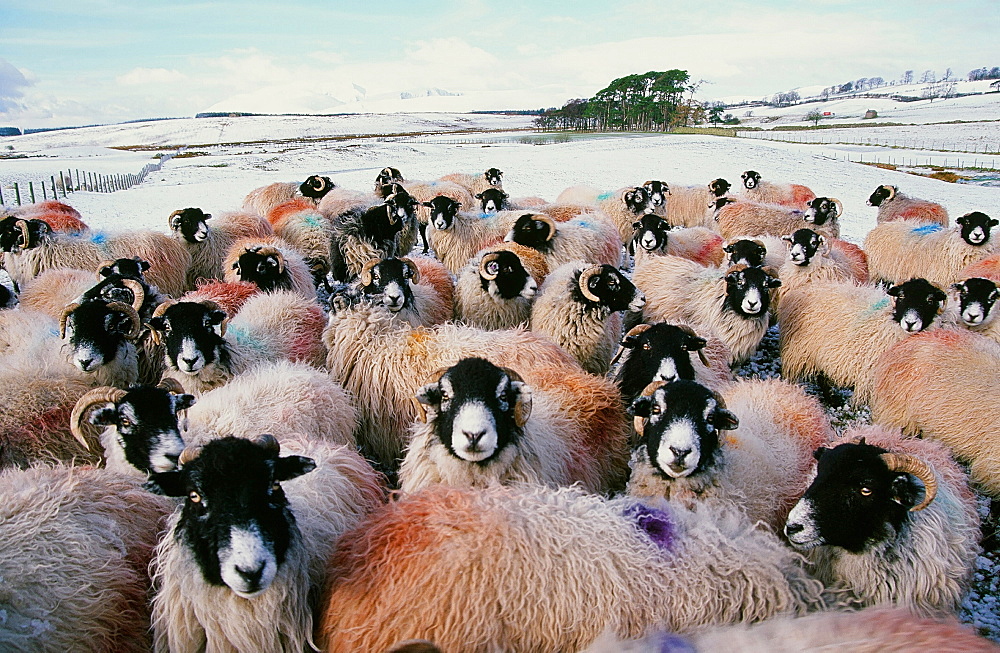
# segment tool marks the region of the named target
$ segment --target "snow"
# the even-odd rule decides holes
[[[858,244],[875,224],[876,210],[865,202],[877,185],[892,183],[908,194],[942,203],[953,217],[976,210],[1000,214],[1000,188],[952,183],[846,161],[845,155],[884,151],[887,156],[897,149],[841,144],[830,138],[821,145],[693,135],[527,135],[531,116],[437,114],[244,117],[172,120],[50,132],[0,139],[0,157],[0,168],[0,188],[9,204],[12,183],[40,182],[69,169],[109,174],[137,173],[141,167],[186,145],[185,156],[173,158],[133,189],[111,193],[75,192],[66,201],[78,209],[91,227],[111,230],[151,228],[167,232],[167,217],[178,208],[197,205],[209,213],[237,209],[248,191],[271,182],[301,180],[311,174],[329,175],[339,186],[368,190],[379,169],[391,165],[412,179],[433,179],[450,172],[480,172],[492,166],[504,170],[504,189],[513,197],[537,195],[552,201],[567,186],[580,184],[611,190],[657,178],[672,184],[702,184],[721,176],[737,184],[744,169],[756,169],[765,179],[806,184],[818,194],[839,198],[843,203],[842,236]],[[1000,122],[993,121],[1000,95],[901,105],[891,120],[927,123],[904,128],[869,128],[836,132],[882,138],[1000,142]],[[996,551],[990,549],[980,556],[975,587],[959,616],[996,641],[1000,641]],[[769,376],[778,374],[776,331],[772,331],[759,354],[740,370],[743,375]],[[868,419],[866,411],[848,407],[830,407],[831,418],[839,429],[851,421]],[[931,125],[959,114],[980,121],[973,125]],[[843,100],[837,114],[857,111],[851,100]],[[857,106],[875,106],[859,100]]]

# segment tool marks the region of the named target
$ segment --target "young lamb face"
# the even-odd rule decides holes
[[[648,252],[663,251],[667,245],[670,226],[668,222],[654,214],[646,214],[632,225],[634,231],[632,240],[633,248],[640,247]]]
[[[244,251],[232,266],[236,273],[239,280],[253,283],[265,292],[283,289],[288,290],[292,289],[291,279],[285,269],[284,258],[274,247],[254,247]]]
[[[921,278],[915,278],[887,289],[888,294],[895,298],[892,317],[908,333],[920,332],[930,326],[943,309],[947,296],[945,292]]]
[[[199,302],[180,302],[168,307],[162,315],[151,318],[147,323],[160,334],[164,344],[166,362],[169,367],[194,376],[205,367],[219,360],[225,360],[228,355],[223,336],[223,324],[227,316],[223,310],[216,310]]]
[[[376,300],[384,306],[391,312],[395,313],[407,307],[412,308],[414,299],[411,284],[418,280],[419,274],[414,264],[408,259],[388,258],[380,261],[370,266],[366,265],[359,277],[362,292],[370,298]]]
[[[430,208],[430,223],[436,229],[440,231],[445,231],[451,227],[460,208],[460,203],[454,199],[444,196],[438,196],[428,202],[422,202],[423,206]]]
[[[445,371],[438,381],[423,386],[416,395],[417,402],[428,408],[428,419],[432,422],[436,436],[454,456],[473,463],[486,464],[502,450],[516,441],[530,413],[530,390],[516,375],[481,358],[467,358]]]
[[[807,222],[820,226],[832,221],[839,217],[840,209],[836,201],[826,197],[817,197],[812,200],[803,215],[803,219]]]
[[[118,302],[109,302],[99,298],[68,306],[62,317],[63,338],[67,341],[68,356],[71,363],[84,372],[91,373],[103,366],[125,357],[131,340],[137,337],[139,328],[138,316],[128,310],[128,306]]]
[[[174,211],[169,217],[169,226],[174,233],[183,237],[185,241],[194,244],[202,242],[207,238],[209,231],[207,222],[212,216],[203,212],[200,208],[186,208],[181,210]]]
[[[315,462],[310,458],[299,456],[279,457],[278,444],[271,436],[263,436],[259,443],[231,436],[208,442],[189,459],[190,448],[181,457],[181,470],[152,474],[146,487],[152,491],[173,497],[186,497],[176,528],[177,545],[187,547],[206,583],[219,586],[226,585],[242,598],[253,598],[268,588],[284,561],[290,545],[297,544],[300,534],[280,483],[297,477],[315,469]]]
[[[885,201],[895,196],[896,190],[894,186],[882,185],[877,188],[870,196],[867,202],[868,205],[878,207]]]
[[[646,181],[643,187],[647,192],[648,196],[648,205],[654,209],[658,208],[665,205],[667,201],[667,196],[670,192],[667,184],[661,181],[656,180]]]
[[[484,214],[493,214],[507,207],[506,202],[509,196],[505,192],[498,188],[489,188],[475,195],[476,199],[480,200],[481,209]]]
[[[972,246],[981,246],[989,242],[991,234],[991,229],[999,224],[997,220],[981,212],[975,211],[962,216],[956,219],[956,223],[961,226],[961,237],[968,244]]]
[[[659,381],[670,383],[679,379],[694,380],[695,372],[691,360],[691,352],[700,351],[708,342],[689,329],[665,323],[658,323],[651,325],[641,325],[632,329],[619,344],[630,352],[615,376],[624,400],[630,401],[652,382]]]
[[[740,268],[730,272],[725,276],[726,288],[726,296],[725,305],[742,317],[750,319],[766,314],[769,308],[770,300],[770,289],[780,286],[782,282],[760,268]]]
[[[748,267],[758,267],[762,266],[767,252],[764,244],[757,240],[741,239],[728,244],[724,246],[723,250],[729,254],[729,261],[730,265],[745,265]]]
[[[726,180],[722,178],[717,178],[708,184],[710,193],[716,197],[721,197],[727,193],[731,189],[731,184]]]
[[[105,403],[90,414],[89,421],[94,425],[115,427],[119,446],[123,449],[127,461],[139,470],[148,473],[173,471],[185,446],[178,428],[177,412],[188,408],[195,403],[195,398],[188,394],[174,394],[162,388],[147,386],[138,386],[130,390],[118,401]]]
[[[502,178],[503,172],[494,167],[486,170],[484,176],[488,184],[492,186],[500,186],[502,182]]]
[[[984,278],[970,278],[960,283],[953,284],[952,289],[958,293],[960,305],[959,314],[963,322],[968,326],[977,326],[983,324],[994,315],[993,310],[996,303],[1000,296],[1000,292],[995,282]]]
[[[755,188],[759,185],[762,176],[757,172],[752,170],[748,170],[742,173],[741,178],[746,189],[749,190]]]
[[[520,297],[526,299],[531,299],[535,296],[537,289],[537,283],[530,273],[525,269],[520,259],[515,253],[504,250],[498,250],[483,255],[479,268],[480,285],[483,291],[495,299],[505,301]]]
[[[329,177],[314,175],[310,175],[299,187],[299,192],[305,197],[318,200],[325,196],[331,190],[336,186]]]
[[[800,229],[789,235],[782,236],[782,240],[789,242],[788,251],[788,257],[789,261],[798,266],[807,266],[820,248],[825,242],[824,237],[809,229]]]
[[[645,304],[645,295],[616,268],[606,264],[583,269],[578,279],[578,283],[573,287],[572,295],[575,301],[592,306],[602,306],[610,312],[625,311],[640,311]]]
[[[653,208],[650,204],[649,193],[644,187],[640,186],[627,191],[623,193],[622,200],[627,210],[636,215],[647,212],[647,209],[652,212]]]
[[[789,514],[784,531],[790,543],[801,550],[823,545],[838,546],[858,555],[879,543],[894,540],[909,517],[909,512],[925,492],[911,473],[890,470],[886,460],[881,457],[885,450],[862,442],[858,443],[844,443],[832,449],[821,448],[816,451],[817,473],[812,483]]]
[[[711,465],[719,448],[719,430],[733,430],[739,425],[736,416],[719,403],[717,395],[694,381],[679,380],[675,382],[648,386],[641,396],[633,401],[628,412],[642,421],[635,427],[646,445],[651,464],[667,478],[682,478],[703,470]]]

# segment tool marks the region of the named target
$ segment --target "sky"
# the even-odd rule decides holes
[[[864,77],[899,78],[905,70],[933,70],[940,78],[948,67],[961,79],[973,68],[1000,66],[1000,0],[841,0],[729,2],[637,1],[419,0],[242,2],[79,0],[0,0],[0,126],[42,127],[102,124],[155,117],[189,117],[204,110],[319,112],[373,110],[380,98],[443,92],[461,94],[482,109],[530,109],[559,106],[574,97],[590,97],[616,77],[653,70],[684,69],[699,86],[696,99],[708,100],[736,96],[757,98],[800,87],[824,86]]]

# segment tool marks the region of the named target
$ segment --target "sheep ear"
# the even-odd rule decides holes
[[[685,340],[684,345],[684,349],[688,351],[698,351],[704,348],[707,344],[707,339],[694,335],[688,335]]]
[[[652,396],[639,396],[630,405],[626,407],[626,411],[630,416],[638,418],[648,418],[651,413],[651,409],[653,404],[653,400]]]
[[[441,399],[441,392],[439,382],[433,382],[425,385],[420,388],[412,399],[419,420],[424,423],[429,422],[428,413],[428,408],[435,413],[440,405]]]
[[[433,206],[432,202],[426,201],[425,202],[421,202],[421,205],[427,207],[432,208]]]
[[[813,451],[813,456],[815,460],[819,461],[822,457],[829,449],[825,447],[819,447]]]
[[[515,381],[510,382],[511,389],[516,395],[514,410],[514,416],[515,424],[519,427],[524,427],[532,411],[532,392],[530,386],[523,382]]]
[[[144,484],[144,488],[152,493],[165,496],[176,497],[187,496],[188,492],[187,485],[184,481],[183,476],[183,472],[179,470],[164,472],[152,473],[149,478]]]
[[[177,412],[188,409],[196,403],[197,399],[194,395],[188,394],[179,394],[173,396],[174,406],[174,411]]]
[[[275,461],[274,472],[274,480],[279,482],[293,479],[312,471],[317,467],[315,460],[306,456],[290,455],[292,456],[280,457]]]
[[[784,235],[780,237],[782,238],[781,239],[786,242],[790,243],[794,242],[791,235]]]
[[[774,288],[782,286],[782,282],[779,278],[773,277],[769,277],[765,282],[765,286],[768,288]]]
[[[483,193],[478,193],[474,195],[475,200],[476,199],[480,199],[480,201],[483,197]]]
[[[108,426],[116,423],[115,419],[117,415],[113,402],[107,402],[92,410],[87,420],[90,424],[101,426]]]
[[[909,509],[916,505],[922,497],[923,491],[920,485],[910,473],[903,472],[896,475],[891,484],[892,500],[904,507]]]
[[[717,408],[714,412],[712,418],[713,424],[717,430],[735,430],[739,425],[739,421],[736,415],[727,409],[723,408]]]
[[[900,295],[901,291],[901,287],[897,285],[889,288],[886,291],[889,296],[896,297]]]

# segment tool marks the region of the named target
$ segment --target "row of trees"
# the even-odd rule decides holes
[[[991,80],[996,79],[1000,79],[1000,67],[996,66],[990,68],[984,67],[968,72],[968,81]]]
[[[534,122],[536,126],[545,129],[579,129],[609,131],[667,131],[678,126],[703,123],[707,117],[705,107],[693,99],[693,95],[702,82],[692,83],[687,70],[672,69],[665,71],[654,71],[617,78],[590,99],[572,99],[562,107],[544,110]]]

